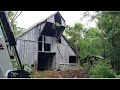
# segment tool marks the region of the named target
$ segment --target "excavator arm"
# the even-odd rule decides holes
[[[6,78],[4,77],[11,78],[29,78],[30,76],[30,74],[26,71],[24,69],[19,57],[16,47],[16,42],[15,38],[11,29],[11,25],[10,25],[8,17],[6,12],[5,11],[3,12],[4,11],[0,12],[0,78]],[[19,68],[16,70],[14,70],[14,66],[11,60],[12,59],[16,60],[17,64]]]

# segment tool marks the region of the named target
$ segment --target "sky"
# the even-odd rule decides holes
[[[18,24],[19,27],[27,29],[28,28],[34,24],[46,18],[50,15],[58,11],[23,11],[21,15],[15,20]],[[82,13],[86,11],[59,11],[61,15],[62,15],[65,20],[67,25],[73,26],[75,24],[73,23],[79,22],[85,25],[86,28],[91,27],[95,27],[96,26],[95,22],[91,22],[87,20],[89,20],[89,18],[86,18],[82,21],[80,21],[81,16],[82,18]],[[92,12],[91,13],[92,15]]]

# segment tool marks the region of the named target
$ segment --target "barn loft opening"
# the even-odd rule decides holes
[[[61,43],[61,37],[58,41],[58,43]]]
[[[56,31],[53,27],[53,23],[47,22],[46,22],[44,27],[42,31],[42,35],[48,36],[55,37],[56,33]]]
[[[48,44],[44,43],[44,51],[51,51],[51,44]]]
[[[55,22],[59,23],[60,25],[61,23],[61,18],[58,13],[56,15],[55,13],[54,19],[55,17]]]
[[[39,52],[38,57],[38,65],[37,70],[43,70],[41,71],[46,70],[52,69],[53,60],[55,56],[55,53],[51,53]]]
[[[55,22],[54,23],[48,22],[46,22],[44,27],[42,31],[42,35],[51,36],[52,37],[56,37],[57,39],[58,40],[59,40],[65,28],[66,27],[61,25],[62,24],[61,15],[60,17],[59,13],[58,13],[54,15]],[[58,23],[59,25],[55,25]]]
[[[41,51],[51,51],[51,44],[45,43],[45,36],[39,36],[41,37],[37,40],[39,40],[38,45],[38,50]],[[43,42],[43,40],[44,40],[44,41]]]
[[[76,56],[69,56],[69,63],[77,63]]]
[[[42,36],[40,36],[38,40],[41,41],[42,41]]]
[[[42,42],[39,42],[38,45],[38,51],[42,51]]]
[[[45,37],[41,35],[38,39],[38,41],[42,41],[41,42],[43,41],[43,38],[45,42]]]
[[[44,43],[44,46],[43,45],[42,43],[44,42],[39,42],[38,45],[38,50],[41,51],[47,51],[51,51],[51,44]],[[44,50],[43,50],[43,46],[44,48]]]

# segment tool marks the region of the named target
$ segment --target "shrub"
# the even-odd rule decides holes
[[[97,62],[90,68],[89,73],[91,78],[115,78],[115,74],[113,70],[112,71],[110,64],[105,60],[100,61]]]
[[[87,63],[85,63],[84,62],[83,67],[89,72],[92,66]]]
[[[20,67],[16,59],[12,59],[14,60],[11,60],[12,64],[14,70],[18,70]]]
[[[30,73],[34,72],[33,71],[33,70],[32,66],[28,65],[29,64],[24,64],[24,70],[28,71]]]

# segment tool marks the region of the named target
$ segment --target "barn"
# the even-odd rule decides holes
[[[25,32],[17,38],[16,37],[17,45],[17,50],[22,63],[23,64],[27,64],[33,66],[35,70],[58,70],[74,68],[74,69],[77,68],[78,64],[78,62],[77,55],[75,51],[68,42],[64,35],[63,34],[65,27],[65,21],[64,19],[58,11],[42,21],[39,22],[35,24],[26,30],[26,32]]]

